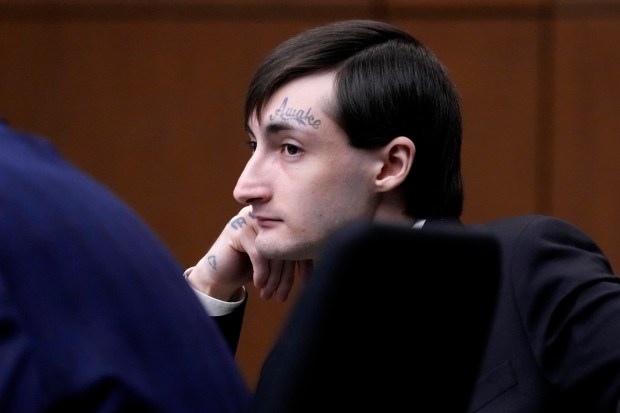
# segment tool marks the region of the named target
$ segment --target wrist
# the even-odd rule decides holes
[[[243,300],[245,296],[245,291],[243,287],[230,286],[211,283],[199,277],[191,276],[195,267],[190,267],[185,270],[183,274],[186,280],[192,288],[217,300],[229,302],[237,302]]]

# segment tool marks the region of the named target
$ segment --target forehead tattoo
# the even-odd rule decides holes
[[[276,119],[287,121],[294,120],[300,125],[306,126],[310,126],[315,129],[318,129],[321,123],[321,120],[316,118],[311,112],[312,108],[311,107],[306,110],[296,108],[288,106],[288,97],[285,97],[282,102],[279,108],[276,109],[273,113],[269,115],[269,120],[272,121]]]

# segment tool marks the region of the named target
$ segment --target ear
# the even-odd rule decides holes
[[[404,136],[400,136],[395,138],[389,143],[381,149],[382,167],[376,178],[375,184],[380,192],[387,192],[399,186],[407,177],[411,169],[415,155],[415,145],[412,140]]]

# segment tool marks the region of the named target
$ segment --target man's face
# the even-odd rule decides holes
[[[381,162],[377,151],[362,150],[351,147],[345,134],[327,114],[332,101],[333,73],[328,73],[301,78],[287,84],[277,91],[264,107],[260,121],[253,115],[248,124],[251,144],[255,149],[240,176],[234,191],[234,196],[239,203],[251,205],[259,229],[256,240],[257,251],[268,258],[299,260],[314,258],[321,243],[332,230],[351,219],[372,218],[378,204],[378,195],[374,188],[375,176],[381,171]]]

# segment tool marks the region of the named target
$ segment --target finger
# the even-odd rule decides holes
[[[248,255],[253,268],[252,281],[256,288],[260,289],[266,287],[271,277],[271,264],[269,260],[265,258],[257,252],[252,241],[252,244],[246,248],[246,252]]]
[[[231,247],[246,254],[250,261],[252,268],[252,280],[255,286],[260,289],[266,285],[270,276],[270,265],[269,260],[265,258],[256,250],[255,241],[257,235],[257,231],[252,218],[247,218],[247,220],[240,221],[237,229],[236,236],[231,239]],[[248,211],[247,207],[241,211],[239,216],[247,216]]]
[[[292,261],[285,261],[282,270],[280,281],[274,293],[275,295],[275,299],[282,302],[287,299],[294,284],[296,264],[296,262]]]
[[[284,262],[280,260],[269,260],[269,273],[266,282],[261,286],[257,286],[260,290],[261,297],[265,299],[270,299],[277,288],[281,280],[282,273],[284,266]]]

